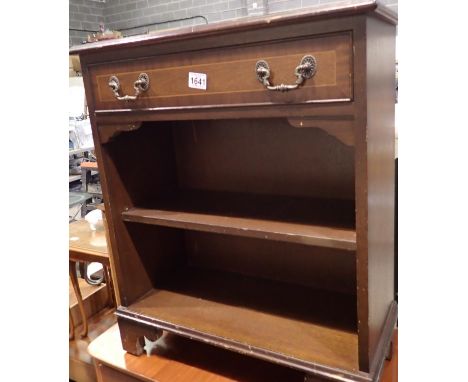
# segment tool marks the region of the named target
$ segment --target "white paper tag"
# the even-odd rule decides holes
[[[207,76],[205,73],[201,73],[189,72],[188,82],[188,86],[191,88],[206,90],[207,88]]]

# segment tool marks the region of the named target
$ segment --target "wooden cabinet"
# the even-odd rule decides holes
[[[341,6],[322,5],[304,12],[195,27],[72,48],[72,53],[80,55],[106,204],[121,304],[117,313],[123,348],[133,354],[142,354],[146,339],[157,340],[162,330],[300,370],[308,376],[343,381],[378,381],[396,319],[396,304],[393,300],[394,206],[394,96],[395,15],[373,1],[351,1]],[[207,89],[189,87],[191,73],[198,73]]]

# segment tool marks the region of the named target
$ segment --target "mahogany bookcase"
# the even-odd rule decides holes
[[[398,311],[394,299],[394,132],[396,15],[374,1],[349,1],[340,6],[323,4],[308,10],[159,32],[154,34],[88,44],[70,49],[80,57],[106,207],[120,302],[117,313],[123,348],[136,356],[145,351],[145,339],[155,341],[165,331],[303,371],[306,378],[322,378],[339,381],[378,381],[385,357],[391,352],[391,338]]]

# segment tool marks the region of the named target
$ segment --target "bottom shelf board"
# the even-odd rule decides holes
[[[319,365],[347,370],[354,372],[358,370],[358,342],[356,318],[356,297],[332,292],[320,291],[301,286],[259,279],[230,273],[187,268],[170,275],[170,280],[160,289],[153,289],[137,302],[126,308],[118,308],[128,317],[133,317],[170,331],[207,341],[222,346],[268,359],[274,358],[278,355],[284,359],[286,364],[288,359],[296,360],[308,367]]]

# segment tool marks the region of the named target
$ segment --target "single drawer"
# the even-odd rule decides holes
[[[137,109],[167,107],[267,104],[302,103],[348,101],[352,100],[352,34],[346,33],[318,36],[293,40],[273,42],[267,44],[225,48],[165,55],[150,58],[102,64],[90,67],[96,110],[119,109]],[[197,82],[190,77],[191,72],[201,74],[201,86],[207,85],[205,90],[188,86]],[[142,73],[150,83],[134,85]],[[156,46],[148,48],[148,54],[158,50]],[[110,87],[109,82],[113,82],[114,90]],[[306,56],[310,57],[303,61]]]

